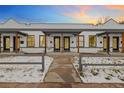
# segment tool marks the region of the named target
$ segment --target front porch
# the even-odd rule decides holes
[[[24,38],[21,38],[27,36],[27,34],[25,33],[23,33],[19,31],[0,31],[0,52],[5,53],[10,53],[8,52],[14,53],[18,53],[20,50],[20,46],[22,42],[21,40]]]

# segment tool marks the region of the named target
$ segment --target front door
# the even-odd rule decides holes
[[[13,51],[16,51],[16,46],[18,51],[20,50],[20,37],[17,38],[17,43],[16,41],[16,37],[14,35],[13,40]]]
[[[60,50],[60,37],[56,36],[58,37],[54,37],[54,50],[55,52],[59,52]]]
[[[3,43],[4,51],[10,51],[10,37],[8,36],[4,36],[3,39]]]
[[[70,51],[70,37],[64,37],[64,51]]]
[[[103,37],[103,50],[106,51],[107,49],[107,38],[105,37]],[[109,38],[108,37],[108,39],[109,39]]]
[[[113,37],[113,52],[119,51],[119,37]]]

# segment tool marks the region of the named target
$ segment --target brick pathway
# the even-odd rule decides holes
[[[52,55],[54,56],[50,55],[51,56],[55,59],[54,60],[51,66],[50,67],[48,72],[44,80],[46,82],[81,82],[79,77],[72,64],[73,58],[73,56],[71,55]]]

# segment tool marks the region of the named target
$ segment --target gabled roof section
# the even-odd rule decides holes
[[[14,19],[9,19],[5,22],[3,23],[7,24],[11,24],[9,23],[18,24],[18,22]]]
[[[118,22],[111,18],[112,19],[107,20],[103,25],[118,25],[119,23]]]
[[[58,31],[63,32],[67,31],[70,32],[74,31],[73,32],[90,31],[118,31],[120,30],[124,32],[124,24],[120,24],[116,21],[114,19],[110,19],[103,24],[95,25],[90,24],[74,23],[31,23],[29,24],[17,22],[17,21],[13,19],[10,19],[4,23],[1,23],[0,26],[0,30],[2,31],[7,30],[18,31],[16,30],[20,31],[23,30],[21,31],[25,30],[23,31],[28,30],[34,30],[47,32],[51,32],[56,31],[56,32]]]
[[[20,27],[24,27],[25,24],[19,23],[14,19],[9,19],[3,23],[0,23],[0,28],[15,28],[18,27],[16,28]]]

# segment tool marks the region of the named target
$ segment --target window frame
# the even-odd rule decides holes
[[[27,47],[30,48],[34,48],[35,46],[35,35],[28,35],[27,38]],[[28,40],[29,36],[34,36],[34,46],[29,46],[29,44]]]

